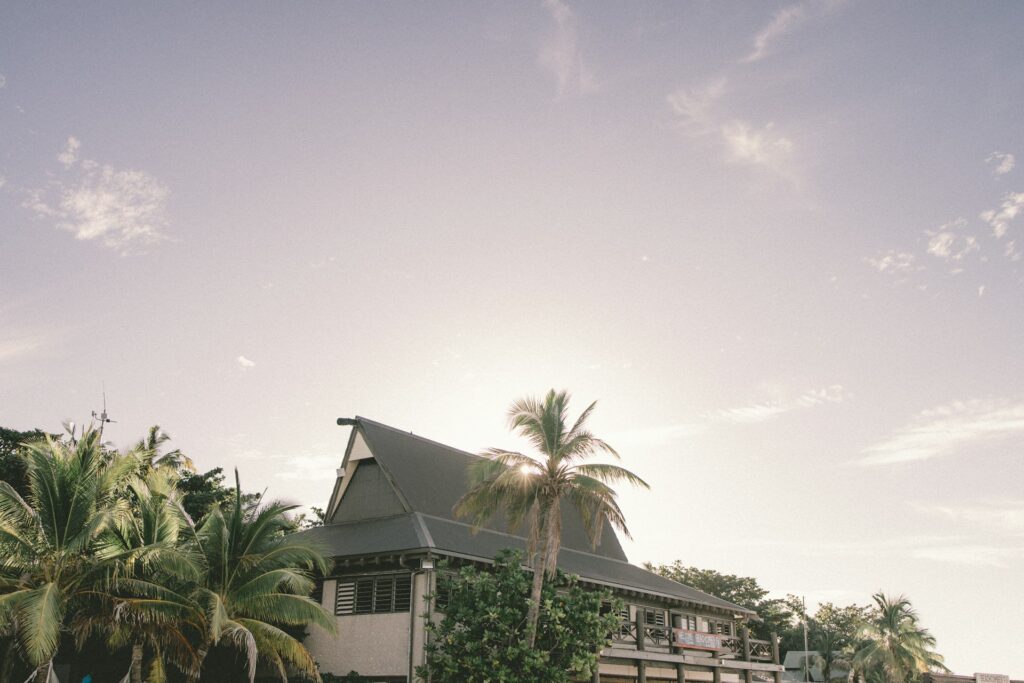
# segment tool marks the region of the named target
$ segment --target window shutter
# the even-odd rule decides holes
[[[348,615],[353,614],[355,601],[355,581],[350,579],[338,579],[337,586],[335,606],[335,615]]]
[[[404,612],[410,610],[411,602],[412,579],[411,575],[399,575],[394,578],[394,593],[393,612]]]
[[[356,583],[355,614],[368,614],[373,612],[373,601],[374,579],[371,577],[358,579]]]

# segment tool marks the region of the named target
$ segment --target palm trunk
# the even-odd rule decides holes
[[[136,643],[132,646],[131,669],[131,683],[142,683],[143,648],[142,643]]]
[[[37,668],[33,676],[30,680],[34,683],[49,683],[49,674],[52,667],[52,660]]]
[[[549,552],[548,535],[549,518],[546,506],[540,505],[536,511],[534,520],[535,528],[531,535],[534,539],[534,555],[532,559],[533,569],[533,575],[531,593],[527,616],[527,629],[526,638],[528,647],[532,649],[535,645],[539,621],[539,615],[542,597],[542,592]]]
[[[547,554],[545,547],[536,554],[536,561],[534,562],[531,595],[527,617],[527,642],[528,648],[532,649],[535,644],[539,619],[539,615],[546,564]]]

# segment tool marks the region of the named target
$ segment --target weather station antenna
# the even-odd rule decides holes
[[[96,411],[92,411],[92,419],[99,422],[99,441],[102,445],[104,427],[106,423],[113,423],[117,421],[110,419],[110,418],[107,412],[105,389],[105,385],[104,383],[102,392],[103,398],[103,406],[102,411],[98,415]]]

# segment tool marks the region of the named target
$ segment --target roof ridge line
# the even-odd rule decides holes
[[[445,449],[456,451],[467,456],[478,459],[484,459],[483,456],[446,444],[424,436],[389,425],[380,422],[372,419],[357,415],[355,418],[357,421],[370,423],[375,426],[389,430],[405,436],[414,438],[418,440],[432,444]]]
[[[455,519],[437,516],[421,512],[416,512],[420,516],[441,521],[448,522],[472,529],[475,528],[479,531],[483,531],[521,540],[526,541],[529,540],[524,536],[485,527],[474,527],[474,525]],[[564,546],[560,546],[559,553],[570,552],[611,561],[636,567],[643,569],[643,568],[621,559]]]

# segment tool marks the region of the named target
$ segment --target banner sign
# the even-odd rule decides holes
[[[1010,683],[1009,675],[997,674],[975,673],[975,683]]]
[[[715,650],[722,649],[722,636],[715,634],[678,628],[673,629],[674,640],[673,644],[677,647],[683,647],[700,649]]]

